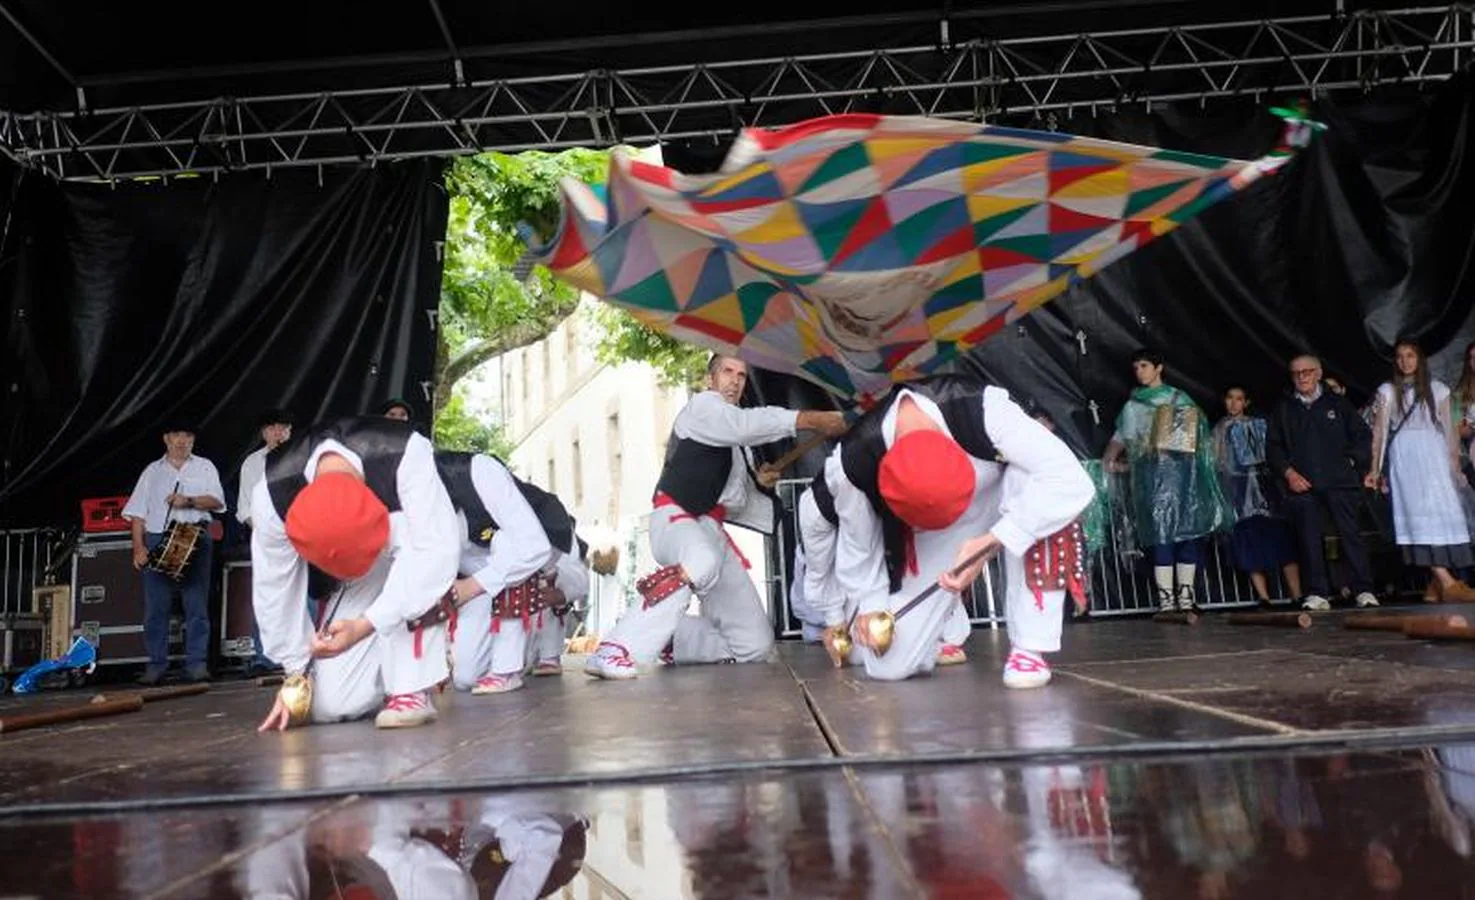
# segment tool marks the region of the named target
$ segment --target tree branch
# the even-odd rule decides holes
[[[578,303],[576,298],[572,304],[555,308],[550,316],[534,322],[523,322],[502,330],[492,338],[471,344],[446,363],[439,376],[436,387],[437,408],[441,407],[449,398],[454,385],[484,363],[507,352],[532,344],[546,337],[565,319],[573,312]]]

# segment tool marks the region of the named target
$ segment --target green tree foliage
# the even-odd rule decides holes
[[[661,382],[668,387],[695,387],[704,380],[710,350],[681,342],[640,322],[625,310],[602,303],[592,311],[599,336],[595,349],[596,357],[602,362],[615,365],[628,360],[644,361],[655,369]]]
[[[526,272],[517,270],[527,248],[517,228],[520,222],[533,227],[540,241],[552,237],[559,219],[559,180],[569,176],[590,184],[604,181],[610,164],[608,151],[574,149],[555,154],[531,151],[513,155],[491,152],[456,158],[446,178],[450,207],[444,259],[435,377],[435,437],[446,448],[479,449],[497,442],[500,429],[476,422],[455,386],[482,364],[505,353],[543,339],[577,308],[580,293],[539,265]],[[652,363],[670,383],[688,383],[691,373],[704,365],[706,354],[655,332],[621,311],[600,304],[595,317],[600,326],[597,353],[602,362],[642,360]]]
[[[505,431],[500,425],[490,424],[468,411],[465,396],[458,393],[442,407],[435,420],[435,438],[437,446],[443,449],[466,451],[491,454],[505,461],[509,458],[514,448]]]

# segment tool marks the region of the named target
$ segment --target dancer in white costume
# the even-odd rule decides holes
[[[739,359],[717,355],[708,364],[708,389],[694,396],[674,420],[668,457],[658,484],[650,524],[651,553],[662,569],[638,583],[644,602],[629,609],[589,658],[585,672],[606,679],[636,678],[638,665],[652,663],[668,644],[675,663],[754,662],[766,660],[773,643],[773,630],[746,570],[747,563],[723,528],[728,521],[771,534],[774,524],[773,500],[760,487],[746,448],[794,436],[797,431],[807,429],[838,437],[847,427],[840,412],[796,411],[775,407],[740,408],[738,404],[747,380],[747,365]],[[693,595],[701,602],[701,616],[684,615]]]
[[[1004,684],[1018,688],[1043,686],[1051,675],[1043,654],[1059,650],[1064,587],[1081,583],[1079,532],[1072,525],[1094,495],[1090,479],[1067,446],[1017,406],[1003,390],[956,376],[941,376],[899,387],[855,426],[842,445],[834,500],[840,524],[834,573],[843,592],[856,600],[861,615],[897,610],[935,581],[944,587],[896,622],[891,646],[883,654],[859,622],[852,633],[869,676],[896,681],[932,669],[939,640],[961,592],[974,582],[988,556],[1003,552],[1007,587],[1005,613],[1011,649],[1004,671]],[[953,568],[981,552],[982,556],[955,573]]]

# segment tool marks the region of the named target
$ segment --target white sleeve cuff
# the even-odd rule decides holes
[[[1021,558],[1037,540],[1006,517],[997,521],[991,530],[993,534],[1009,552]]]

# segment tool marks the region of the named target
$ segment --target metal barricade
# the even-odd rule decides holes
[[[794,618],[790,606],[790,592],[792,587],[794,550],[798,543],[796,512],[797,500],[809,486],[811,479],[781,479],[775,487],[781,506],[776,535],[770,539],[770,599],[781,637],[796,638],[802,634],[801,624]],[[1003,622],[1004,575],[998,558],[988,563],[965,601],[971,621],[976,626],[999,627]]]
[[[50,528],[21,528],[17,529],[0,530],[0,614],[27,613],[32,612],[32,589],[43,584],[47,566],[54,561],[51,555],[57,551],[61,532]]]
[[[1158,606],[1151,568],[1137,551],[1119,552],[1115,534],[1108,529],[1106,545],[1091,556],[1089,569],[1091,615],[1106,616],[1152,613]],[[775,487],[783,508],[775,541],[772,594],[782,637],[798,637],[802,628],[792,615],[789,602],[793,567],[793,550],[798,541],[795,512],[797,499],[809,485],[809,479],[784,479]],[[1215,539],[1205,540],[1205,553],[1199,569],[1196,593],[1200,606],[1211,609],[1255,605],[1255,595],[1247,574],[1233,568],[1227,542]],[[1003,622],[1004,573],[998,557],[988,564],[967,600],[973,625],[997,626]],[[1267,573],[1273,596],[1285,596],[1279,573]]]

